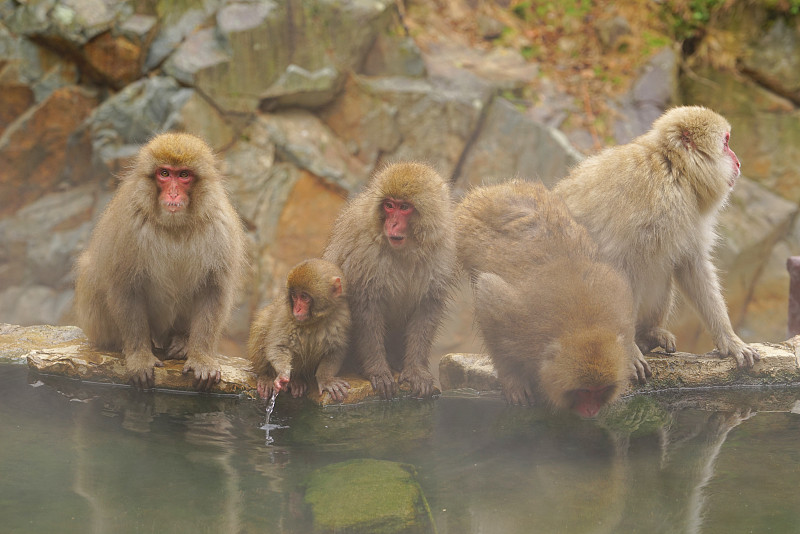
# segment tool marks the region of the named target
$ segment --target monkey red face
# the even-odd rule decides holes
[[[176,213],[186,209],[190,201],[189,192],[195,179],[195,176],[191,169],[184,167],[176,167],[168,165],[161,165],[156,170],[156,180],[159,190],[159,201],[164,208],[171,213]]]
[[[384,232],[391,246],[396,249],[401,249],[406,245],[407,241],[409,226],[409,220],[415,209],[412,203],[401,199],[387,198],[383,202],[382,207],[385,213]]]
[[[735,154],[729,146],[730,134],[729,132],[726,132],[724,138],[724,150],[725,154],[731,158],[731,163],[733,167],[733,171],[732,178],[729,179],[728,183],[730,187],[734,187],[735,181],[740,175],[740,162]]]
[[[607,403],[609,398],[614,394],[615,386],[599,387],[573,390],[570,393],[572,397],[571,409],[583,418],[591,418],[595,417],[602,407]]]
[[[304,291],[294,292],[294,291],[290,293],[292,304],[294,317],[299,322],[303,322],[310,318],[313,301],[312,297]]]

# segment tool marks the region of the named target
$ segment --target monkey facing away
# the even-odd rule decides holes
[[[711,258],[716,219],[740,173],[740,162],[729,145],[731,127],[723,117],[704,107],[687,106],[672,108],[655,121],[651,130],[626,145],[609,148],[579,164],[554,190],[564,199],[574,217],[587,228],[598,244],[603,258],[625,272],[632,288],[636,313],[636,339],[641,351],[647,352],[659,346],[671,353],[675,351],[675,336],[663,327],[671,307],[674,281],[702,318],[721,355],[735,358],[739,367],[752,366],[760,357],[756,350],[748,346],[734,333]]]
[[[457,251],[459,260],[474,283],[476,320],[496,369],[506,398],[511,404],[530,404],[541,400],[556,408],[571,410],[584,417],[593,417],[605,405],[616,399],[627,382],[633,367],[641,356],[634,342],[634,329],[630,288],[622,275],[609,265],[599,261],[597,248],[584,228],[573,220],[563,202],[542,184],[515,180],[501,184],[472,189],[456,207]]]
[[[301,396],[306,392],[310,378],[315,377],[319,393],[328,392],[335,401],[342,401],[347,394],[350,384],[337,376],[346,355],[350,325],[350,313],[347,302],[343,277],[339,267],[318,258],[304,261],[292,268],[287,277],[285,299],[276,300],[259,312],[252,325],[248,345],[248,354],[258,376],[258,394],[264,398],[272,397],[273,392],[287,388],[295,398]]]
[[[413,396],[428,397],[434,393],[434,380],[429,368],[430,350],[454,282],[455,246],[449,185],[431,168],[421,163],[405,162],[388,165],[375,174],[362,192],[350,200],[337,219],[323,257],[341,267],[348,284],[348,295],[352,318],[351,347],[362,370],[376,391],[385,398],[393,397],[397,390],[391,367],[400,368],[399,381],[409,383]]]
[[[141,149],[132,168],[123,178],[112,200],[100,218],[86,248],[76,262],[75,309],[79,324],[92,342],[104,350],[122,350],[131,383],[142,390],[154,386],[154,366],[164,366],[153,352],[153,346],[164,349],[166,358],[185,359],[184,373],[194,372],[195,388],[207,390],[220,380],[221,371],[216,356],[218,340],[230,313],[247,262],[243,227],[225,192],[215,156],[205,141],[190,134],[168,133],[156,136]]]

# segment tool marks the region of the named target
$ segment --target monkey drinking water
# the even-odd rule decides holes
[[[539,183],[512,181],[503,184],[476,188],[470,191],[456,208],[457,250],[459,260],[473,281],[477,322],[498,374],[506,399],[513,404],[544,402],[556,408],[571,410],[585,417],[594,417],[601,408],[618,397],[641,356],[635,346],[631,293],[625,278],[611,266],[600,261],[597,249],[585,229],[572,219],[563,201]]]

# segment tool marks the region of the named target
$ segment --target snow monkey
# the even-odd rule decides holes
[[[497,185],[473,188],[456,207],[457,257],[473,281],[477,322],[490,356],[494,362],[507,402],[514,404],[530,404],[543,401],[556,408],[574,411],[584,417],[594,417],[601,408],[618,397],[641,356],[634,342],[633,303],[630,289],[624,277],[613,267],[600,261],[597,247],[585,229],[574,221],[562,200],[541,184],[516,180]]]
[[[375,174],[362,192],[350,200],[337,219],[323,257],[340,266],[349,285],[349,300],[352,319],[352,349],[363,372],[381,397],[390,398],[398,392],[391,368],[400,370],[399,381],[409,383],[413,396],[430,397],[434,392],[434,379],[429,368],[430,351],[454,282],[455,248],[450,187],[431,167],[420,163],[404,162],[385,166]]]
[[[218,340],[234,304],[235,294],[247,264],[245,236],[242,224],[224,189],[217,160],[209,146],[199,138],[185,133],[166,133],[153,138],[139,152],[131,169],[122,179],[117,191],[96,225],[86,249],[76,261],[75,309],[79,324],[93,343],[102,349],[122,351],[130,381],[139,389],[151,388],[154,384],[154,367],[164,365],[153,353],[153,347],[164,348],[166,358],[185,359],[184,373],[194,372],[195,388],[206,391],[220,380],[221,372],[216,355]]]
[[[335,264],[319,259],[311,259],[302,262],[291,269],[287,277],[285,299],[276,300],[259,312],[251,327],[248,349],[248,355],[258,376],[258,393],[263,398],[269,398],[275,392],[285,388],[295,397],[302,396],[307,390],[311,377],[315,377],[319,394],[328,391],[333,400],[342,401],[347,394],[350,384],[337,376],[347,351],[350,317],[342,272]]]
[[[735,357],[739,367],[752,366],[760,357],[756,350],[748,346],[734,333],[711,258],[717,216],[740,174],[740,162],[729,145],[731,127],[723,117],[704,107],[687,106],[673,108],[656,120],[651,130],[628,144],[609,148],[579,164],[554,190],[563,197],[574,217],[586,227],[598,244],[603,257],[625,273],[632,287],[636,314],[636,339],[641,351],[647,352],[659,346],[671,353],[676,350],[675,336],[663,327],[671,307],[674,281],[705,323],[721,356]]]

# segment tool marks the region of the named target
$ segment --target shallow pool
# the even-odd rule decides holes
[[[126,388],[91,385],[34,374],[22,365],[0,363],[0,531],[32,533],[217,532],[310,533],[312,517],[304,499],[304,484],[313,470],[349,459],[370,457],[412,464],[439,534],[494,533],[683,533],[800,532],[800,413],[800,389],[724,390],[643,396],[625,400],[594,422],[540,410],[507,407],[501,399],[458,394],[429,401],[380,402],[347,408],[319,408],[306,401],[278,397],[267,445],[263,402],[230,398],[160,393],[141,394]]]

